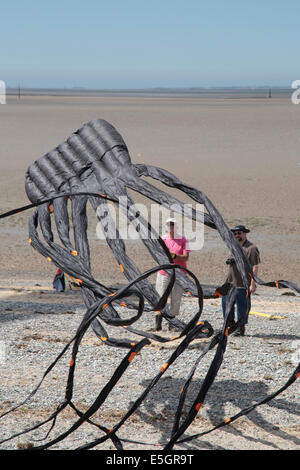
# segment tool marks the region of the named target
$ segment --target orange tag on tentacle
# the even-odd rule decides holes
[[[197,413],[199,411],[203,404],[203,402],[202,404],[201,402],[197,404],[196,407],[195,406]]]
[[[136,352],[132,352],[129,357],[128,360],[129,363],[131,363],[134,358],[135,357],[137,353]]]

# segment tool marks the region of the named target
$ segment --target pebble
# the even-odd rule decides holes
[[[204,404],[196,420],[206,420],[212,426],[264,398],[284,385],[298,364],[300,347],[299,310],[285,315],[285,319],[271,319],[250,315],[245,337],[229,336],[224,358],[218,374],[207,394]],[[0,373],[1,379],[0,402],[0,414],[24,401],[39,382],[44,372],[75,333],[84,313],[84,308],[76,296],[73,304],[56,303],[0,301]],[[125,423],[121,429],[126,428],[122,435],[129,438],[153,443],[164,438],[167,443],[167,434],[155,425],[155,433],[152,428],[154,422],[166,424],[174,419],[181,388],[199,355],[210,339],[194,341],[167,370],[158,383],[149,393],[130,421],[130,426]],[[151,344],[145,347],[134,359],[127,370],[94,417],[101,418],[101,424],[109,427],[120,420],[122,416],[150,383],[173,352],[180,342],[159,343],[151,340]],[[76,363],[73,401],[82,407],[91,405],[103,387],[109,380],[128,350],[104,345],[89,328],[80,347]],[[67,352],[58,362],[35,395],[17,410],[0,419],[1,440],[9,438],[13,434],[33,425],[51,414],[64,397],[72,345]],[[299,385],[298,381],[270,402],[255,409],[249,416],[255,417],[256,423],[263,423],[266,428],[278,428],[287,435],[299,426]],[[215,354],[215,348],[205,355],[199,364],[188,392],[184,410],[188,410],[195,398]],[[82,425],[75,434],[56,444],[53,449],[72,449],[101,435],[96,428]],[[210,322],[216,334],[222,327],[222,316],[220,306],[217,302],[205,301],[202,318]],[[46,434],[44,427],[0,444],[0,449],[15,449],[18,443],[28,440],[34,442]],[[154,325],[154,313],[146,311],[134,326],[148,332]],[[194,301],[184,298],[180,317],[187,322],[196,313]],[[129,337],[138,342],[141,338],[121,328],[106,326],[112,337]],[[59,418],[52,435],[58,435],[75,419],[71,413],[67,421]],[[286,448],[298,448],[300,440],[292,434]],[[279,300],[272,292],[261,297],[266,300]],[[162,335],[169,336],[169,332],[164,321]],[[108,449],[113,448],[110,440],[100,448]],[[220,442],[211,442],[211,448],[220,448]],[[290,303],[290,297],[280,297],[280,301]],[[300,295],[292,299],[300,306]],[[205,442],[209,442],[212,433],[205,436]],[[119,308],[122,316],[127,309]],[[149,448],[146,444],[138,448]]]

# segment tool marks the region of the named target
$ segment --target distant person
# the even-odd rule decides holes
[[[57,292],[64,292],[65,290],[66,285],[65,282],[65,278],[64,274],[61,269],[58,269],[53,280],[53,288],[56,289]]]
[[[241,325],[233,335],[240,336],[244,336],[245,332],[245,326],[248,322],[247,305],[247,296],[246,289],[243,285],[242,277],[238,270],[234,258],[229,258],[226,262],[229,266],[229,272],[226,281],[227,282],[238,288],[238,293],[234,304],[229,314],[229,325],[233,326],[235,323],[234,316],[235,318],[235,303],[237,308],[237,321],[241,320]],[[258,271],[258,267],[261,262],[258,248],[251,242],[247,238],[247,234],[251,231],[242,225],[237,225],[232,230],[236,238],[244,250],[252,267],[253,272],[257,277]],[[254,294],[256,290],[256,283],[252,277],[249,289],[251,294]],[[222,302],[223,316],[225,317],[226,300],[227,296],[222,296]]]
[[[171,218],[166,221],[166,234],[162,238],[170,252],[175,263],[185,268],[187,267],[187,262],[189,257],[190,249],[188,240],[184,236],[177,234],[177,224],[176,220]],[[175,282],[170,295],[170,306],[171,314],[175,316],[179,314],[182,296],[184,291],[182,287],[176,282]],[[160,270],[157,274],[156,285],[156,289],[159,295],[162,296],[168,285],[170,280],[168,275],[164,270]],[[156,330],[158,331],[162,329],[162,315],[156,315]],[[171,324],[168,329],[172,329]],[[182,269],[183,272],[187,272]]]

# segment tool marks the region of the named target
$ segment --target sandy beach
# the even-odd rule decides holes
[[[240,222],[252,230],[247,237],[258,245],[262,260],[259,276],[263,281],[288,280],[300,284],[300,206],[300,170],[299,141],[300,106],[293,105],[289,98],[229,99],[215,98],[134,96],[30,96],[8,96],[6,105],[0,105],[1,167],[0,181],[1,193],[0,213],[29,204],[24,188],[25,171],[29,165],[62,142],[86,122],[98,118],[105,119],[116,127],[126,142],[133,162],[150,164],[169,170],[184,182],[201,190],[209,197],[230,227]],[[1,302],[12,302],[19,288],[27,302],[36,302],[36,290],[52,290],[52,281],[56,268],[31,248],[28,242],[27,226],[32,210],[0,220],[1,243],[0,247],[1,265],[0,278]],[[189,267],[203,284],[221,284],[226,277],[228,252],[217,232],[206,227],[204,233],[204,247],[190,254]],[[97,218],[91,208],[89,214],[89,233],[93,276],[107,286],[126,282],[115,259],[106,244],[96,237]],[[142,244],[128,241],[127,252],[142,272],[154,266],[154,262]],[[272,289],[268,289],[266,304],[259,290],[253,307],[272,314]],[[288,298],[291,303],[276,303],[276,312],[279,316],[283,307],[285,315],[290,309],[295,319],[299,308],[298,295],[294,306],[292,297]],[[286,429],[296,439],[286,447],[279,439],[278,448],[296,448],[299,443],[299,431],[293,421],[292,428]],[[184,202],[190,202],[182,193],[163,188]],[[130,193],[138,203],[144,199],[137,194]],[[238,448],[239,431],[231,448]],[[211,441],[208,448],[218,448],[218,442]],[[299,338],[296,325],[292,340]],[[286,345],[290,339],[286,330]],[[244,448],[256,448],[253,443]],[[81,302],[77,297],[70,302]],[[268,439],[262,433],[261,440]]]
[[[86,122],[100,117],[112,123],[122,135],[128,147],[133,162],[151,164],[170,170],[183,181],[201,190],[210,198],[229,226],[242,223],[250,228],[249,239],[257,243],[261,251],[262,261],[260,275],[263,280],[287,279],[299,283],[300,243],[299,239],[300,211],[298,203],[300,198],[299,174],[300,170],[299,137],[300,107],[292,104],[289,98],[259,99],[230,99],[120,96],[88,97],[68,96],[22,96],[20,100],[15,96],[9,96],[6,105],[0,107],[1,139],[1,213],[28,203],[24,188],[24,178],[27,167],[34,161],[59,144]],[[17,282],[40,278],[51,281],[53,269],[27,245],[27,223],[31,212],[25,212],[1,221],[1,252],[2,268],[0,276],[3,280]],[[216,231],[205,228],[203,249],[192,253],[189,265],[202,282],[222,283],[227,272],[224,263],[228,253]],[[92,210],[89,222],[94,276],[103,281],[122,281],[122,273],[112,268],[114,261],[105,245],[98,242],[95,231],[97,220]],[[141,270],[152,266],[152,261],[142,244],[129,244]],[[181,193],[169,191],[184,202],[191,202]],[[140,195],[132,194],[136,202],[143,201]]]

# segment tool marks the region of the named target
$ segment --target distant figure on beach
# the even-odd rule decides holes
[[[189,257],[190,249],[188,240],[183,236],[177,233],[177,221],[171,218],[166,221],[166,234],[162,238],[170,252],[175,263],[185,268],[187,267],[187,262]],[[175,281],[170,297],[170,304],[171,314],[175,316],[179,314],[183,292],[184,292],[181,286]],[[169,276],[164,270],[160,270],[157,274],[156,285],[156,289],[160,296],[162,296],[168,286],[169,280]],[[162,317],[159,313],[156,317],[156,330],[158,331],[162,329]],[[171,324],[168,329],[172,329]],[[182,269],[183,272],[187,272]]]
[[[61,269],[58,269],[53,280],[53,288],[56,289],[57,292],[64,292],[65,290],[66,285],[65,282],[65,278],[64,274]]]
[[[235,318],[235,304],[237,307],[237,321],[241,320],[241,325],[234,334],[236,336],[244,336],[245,332],[245,326],[248,322],[247,305],[247,299],[246,288],[244,288],[241,275],[238,270],[235,262],[233,258],[229,258],[226,262],[229,266],[229,272],[226,281],[227,282],[238,288],[238,293],[234,304],[229,314],[229,325],[233,326],[235,323],[234,316]],[[251,264],[254,275],[258,275],[258,267],[261,262],[259,250],[256,245],[255,245],[247,239],[247,234],[251,231],[242,225],[238,225],[231,229],[239,243],[243,248]],[[251,294],[254,294],[256,290],[256,283],[252,277],[249,289]],[[222,303],[223,315],[225,318],[226,298],[228,296],[222,296]]]

